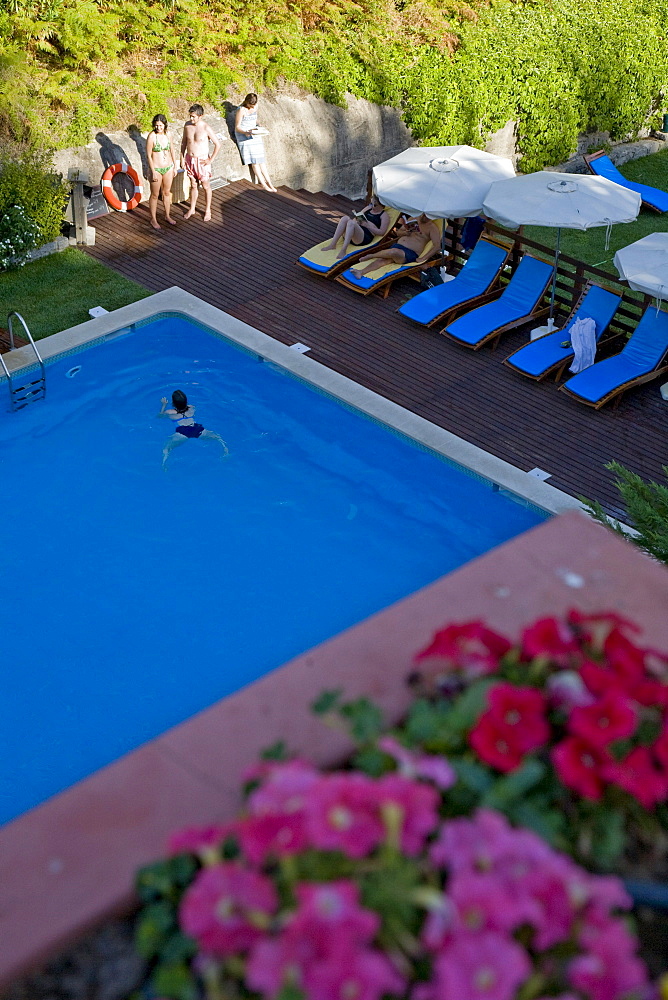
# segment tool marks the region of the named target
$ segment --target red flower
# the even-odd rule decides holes
[[[605,642],[614,628],[621,631],[628,630],[638,633],[640,629],[636,624],[612,612],[603,612],[591,614],[583,614],[576,609],[570,609],[567,615],[567,622],[585,644],[599,653],[603,650]]]
[[[578,737],[568,737],[553,748],[551,755],[554,766],[562,783],[584,797],[596,801],[602,797],[604,786],[602,770],[606,764],[611,763],[611,758],[600,748],[594,747]]]
[[[515,741],[516,733],[512,728],[496,722],[490,712],[484,712],[469,736],[469,744],[484,762],[503,772],[510,772],[521,765],[523,758],[523,752]]]
[[[435,633],[430,644],[415,655],[415,663],[428,659],[438,659],[444,668],[451,670],[460,669],[471,679],[495,672],[501,659],[511,647],[510,642],[502,636],[488,628],[480,620],[456,625],[451,625]]]
[[[668,725],[665,725],[660,735],[653,745],[652,750],[656,758],[660,764],[668,773]]]
[[[668,798],[668,779],[664,773],[655,768],[650,751],[647,747],[637,747],[625,758],[620,762],[613,761],[609,763],[605,769],[605,775],[608,780],[615,783],[637,799],[644,808],[649,809]]]
[[[645,655],[644,650],[636,646],[621,632],[618,627],[611,631],[604,644],[604,658],[606,663],[626,689],[630,691],[634,685],[645,678]]]
[[[533,659],[537,657],[547,658],[556,664],[563,667],[567,666],[571,658],[579,649],[572,630],[566,623],[555,618],[551,617],[538,620],[524,630],[521,636],[521,647],[523,659]]]
[[[637,713],[626,697],[614,689],[590,705],[573,708],[568,720],[568,726],[571,733],[596,746],[604,747],[616,740],[627,738],[634,733],[637,723]]]
[[[529,752],[545,744],[549,738],[550,728],[544,716],[546,708],[546,699],[540,691],[534,688],[517,686],[507,683],[501,683],[494,686],[488,693],[489,713],[497,727],[504,732],[506,726],[512,735],[512,743],[525,753]]]

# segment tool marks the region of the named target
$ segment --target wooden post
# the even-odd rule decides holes
[[[71,169],[68,174],[68,178],[72,183],[72,208],[76,242],[77,244],[86,245],[88,241],[87,238],[87,221],[86,200],[84,194],[84,184],[88,182],[88,178],[82,171],[75,169]]]

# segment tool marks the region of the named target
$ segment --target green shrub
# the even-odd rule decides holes
[[[68,188],[59,175],[53,173],[48,164],[48,153],[30,149],[24,149],[10,161],[7,151],[3,152],[0,161],[0,216],[13,206],[21,206],[38,227],[37,247],[53,240],[60,234],[64,209],[68,195]]]
[[[663,485],[646,481],[614,460],[605,466],[617,476],[616,485],[624,502],[631,523],[638,533],[637,536],[628,536],[618,524],[608,517],[599,503],[585,500],[589,513],[597,520],[634,543],[644,551],[660,561],[668,564],[668,488]],[[668,466],[663,466],[663,472],[668,479]]]

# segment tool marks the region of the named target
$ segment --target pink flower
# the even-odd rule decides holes
[[[660,802],[665,801],[668,796],[668,778],[663,771],[656,768],[649,749],[640,745],[631,751],[623,760],[609,762],[605,770],[605,777],[611,782],[622,788],[639,801],[645,809],[650,809]]]
[[[510,642],[499,634],[489,629],[480,621],[451,625],[435,633],[430,644],[415,655],[415,663],[433,659],[439,661],[439,666],[446,671],[461,670],[467,678],[472,679],[495,672],[498,668],[501,659],[511,647]]]
[[[188,827],[174,833],[169,838],[167,844],[167,854],[171,856],[181,853],[191,853],[200,856],[211,856],[224,842],[228,837],[236,832],[236,824],[229,823],[199,827]]]
[[[323,777],[311,788],[307,808],[307,827],[310,841],[315,847],[325,850],[338,850],[352,858],[361,858],[372,852],[384,839],[385,831],[378,809],[375,783],[364,775],[357,773],[341,773]]]
[[[414,754],[391,736],[384,736],[378,742],[379,747],[397,762],[399,773],[403,776],[409,778],[423,778],[432,782],[442,790],[447,790],[455,784],[457,779],[454,771],[445,758],[437,755],[419,754]]]
[[[279,858],[293,855],[305,849],[308,845],[304,818],[299,814],[278,815],[266,814],[247,817],[238,824],[238,836],[242,853],[254,865],[262,865],[268,857],[273,856]]]
[[[553,748],[551,757],[559,778],[563,784],[585,798],[597,801],[602,797],[604,789],[603,769],[612,759],[600,748],[594,747],[578,737],[568,737]]]
[[[334,935],[339,943],[366,944],[372,940],[380,927],[380,917],[374,912],[359,906],[359,887],[352,881],[340,880],[328,883],[301,883],[296,890],[298,908],[291,926],[291,932],[308,938],[320,948],[323,954],[328,953]]]
[[[532,967],[526,952],[515,942],[504,935],[488,931],[477,934],[459,934],[448,942],[434,963],[435,977],[434,1000],[451,1000],[455,998],[469,1000],[514,1000],[518,988],[530,975]]]
[[[397,824],[401,850],[409,856],[415,856],[423,849],[426,839],[436,828],[438,821],[439,794],[433,786],[414,781],[395,773],[386,775],[377,782],[375,790],[377,802],[391,837],[393,823]],[[394,808],[394,817],[387,807]]]
[[[374,949],[364,948],[334,953],[327,959],[314,965],[308,978],[308,1000],[378,1000],[385,994],[404,994],[405,982],[385,955]]]
[[[630,993],[648,987],[645,965],[635,956],[635,941],[620,920],[609,921],[605,929],[586,929],[581,936],[581,944],[589,950],[571,961],[568,968],[568,978],[571,985],[580,990],[591,1000],[620,1000],[627,997]]]
[[[261,936],[269,918],[278,909],[278,899],[272,881],[263,875],[245,869],[236,862],[223,862],[200,871],[184,895],[179,908],[179,922],[184,933],[196,939],[200,948],[212,956],[223,957],[245,951]]]
[[[546,699],[538,689],[505,683],[498,683],[488,693],[489,713],[499,728],[504,727],[512,734],[512,741],[524,754],[540,747],[549,739],[550,729],[545,719]]]
[[[509,933],[524,923],[531,922],[536,916],[537,908],[527,904],[528,897],[522,898],[511,892],[505,879],[495,872],[483,874],[472,872],[457,874],[451,877],[448,884],[447,893],[455,908],[458,928],[462,931],[476,933],[486,930]]]
[[[293,814],[302,811],[311,788],[321,777],[318,771],[306,762],[297,759],[287,762],[278,763],[264,762],[262,784],[249,795],[248,804],[249,811],[255,815],[272,814]]]
[[[574,708],[569,717],[568,726],[570,732],[595,746],[604,747],[619,739],[625,739],[634,733],[638,720],[637,713],[626,697],[620,693],[612,690],[596,701],[592,705]]]
[[[481,716],[469,735],[469,743],[472,748],[484,762],[505,773],[514,770],[521,765],[524,755],[520,747],[514,742],[516,735],[515,730],[498,722],[488,710]]]
[[[489,809],[479,809],[471,820],[464,817],[447,821],[442,826],[437,839],[431,847],[429,854],[431,861],[439,866],[449,869],[452,873],[473,871],[482,872],[490,871],[507,846],[509,836],[512,837],[513,831],[506,819],[499,813]]]
[[[278,937],[273,939],[265,938],[258,941],[251,951],[246,974],[247,986],[269,997],[275,997],[287,982],[304,989],[310,999],[313,995],[314,983],[323,964],[336,960],[342,969],[353,969],[354,955],[362,948],[367,958],[376,954],[367,947],[380,927],[380,919],[376,913],[359,906],[359,889],[355,883],[343,880],[337,882],[314,884],[305,883],[297,886],[296,892],[298,907]],[[378,964],[371,960],[359,968],[357,974],[363,977],[365,968],[372,987],[374,980],[373,971],[380,972]],[[322,973],[322,981],[329,981],[332,971]]]
[[[565,622],[553,617],[536,620],[521,633],[521,652],[524,659],[544,658],[556,665],[563,667],[568,666],[574,654],[578,652],[578,645],[575,639],[573,631]]]

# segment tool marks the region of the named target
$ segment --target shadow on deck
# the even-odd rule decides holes
[[[204,223],[200,215],[182,222],[183,205],[173,209],[179,225],[154,232],[149,226],[146,204],[129,214],[112,214],[96,221],[96,246],[87,249],[91,256],[155,292],[177,285],[284,343],[302,342],[311,348],[309,356],[523,470],[538,467],[552,474],[549,483],[570,494],[599,500],[611,514],[624,517],[617,490],[604,464],[614,458],[646,478],[662,481],[662,463],[666,463],[665,434],[666,410],[655,383],[625,395],[616,411],[609,407],[597,413],[559,393],[553,382],[537,383],[520,377],[502,364],[504,358],[528,339],[526,329],[504,336],[497,350],[468,351],[401,317],[395,310],[419,287],[412,281],[396,282],[386,301],[375,295],[364,299],[333,282],[315,277],[294,265],[300,253],[331,234],[333,220],[351,205],[347,199],[284,189],[272,195],[242,180],[214,192],[212,223]]]

